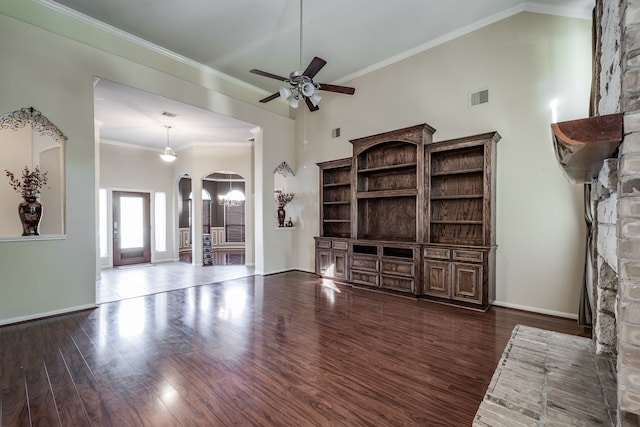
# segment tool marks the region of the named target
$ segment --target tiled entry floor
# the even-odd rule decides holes
[[[96,298],[98,304],[178,289],[245,277],[254,275],[254,268],[243,265],[203,266],[195,266],[191,264],[180,262],[162,262],[164,263],[137,265],[105,269],[101,270],[101,276],[96,283]]]
[[[616,390],[615,381],[609,360],[595,356],[590,339],[518,325],[514,329],[511,339],[507,345],[474,420],[473,427],[500,426],[615,426]]]

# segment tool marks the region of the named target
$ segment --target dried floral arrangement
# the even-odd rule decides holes
[[[31,172],[27,166],[25,166],[22,172],[22,176],[20,179],[15,177],[13,173],[5,169],[6,176],[9,178],[9,183],[13,190],[21,194],[24,199],[34,199],[39,197],[42,189],[46,185],[48,180],[47,176],[47,172],[41,172],[37,165]]]
[[[274,194],[275,200],[279,208],[283,208],[290,202],[291,202],[294,197],[294,193],[285,193],[280,190],[276,190]]]

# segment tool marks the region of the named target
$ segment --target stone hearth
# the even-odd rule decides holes
[[[596,356],[591,339],[517,325],[513,332],[474,420],[473,427],[500,426],[614,426],[616,422],[616,382],[610,357]]]

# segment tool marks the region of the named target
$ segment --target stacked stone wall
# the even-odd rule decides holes
[[[640,0],[623,0],[621,4],[621,60],[622,81],[621,100],[621,109],[624,114],[624,139],[620,148],[617,216],[619,288],[617,309],[618,337],[617,343],[618,357],[617,361],[618,381],[618,423],[622,426],[640,426]]]

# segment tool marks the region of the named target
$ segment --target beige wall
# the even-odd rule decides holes
[[[283,159],[281,153],[293,153],[294,122],[285,115],[276,114],[244,100],[260,98],[258,94],[240,86],[236,88],[211,73],[185,65],[75,22],[34,3],[21,0],[4,0],[0,5],[0,53],[3,62],[0,68],[0,112],[8,112],[32,105],[55,123],[69,139],[66,144],[66,235],[63,239],[14,242],[0,241],[0,324],[95,306],[96,252],[96,206],[97,171],[93,108],[93,77],[97,76],[249,122],[261,127],[256,144],[254,168],[256,187],[255,217],[264,222],[263,210],[272,211],[273,170]],[[270,217],[267,224],[256,223],[256,270],[268,272],[292,266],[291,260],[278,255],[278,249],[284,246],[284,252],[292,252],[288,242],[277,240]],[[87,43],[74,41],[58,34],[64,34]]]
[[[305,200],[298,226],[299,266],[306,270],[313,270],[313,236],[318,234],[318,174],[316,162],[350,156],[352,147],[348,140],[425,122],[437,129],[433,140],[438,141],[496,130],[503,136],[498,146],[497,223],[497,303],[504,305],[569,316],[576,316],[582,275],[585,234],[582,213],[582,187],[569,184],[562,174],[553,154],[549,125],[552,121],[550,102],[558,98],[558,121],[587,117],[591,74],[591,25],[589,21],[530,13],[521,13],[429,50],[346,83],[357,88],[354,96],[325,93],[318,112],[304,112],[297,120],[297,176],[300,200]],[[468,104],[469,92],[489,88],[489,103],[471,108]],[[342,137],[331,140],[331,129],[341,127]],[[307,144],[302,144],[305,119]]]

